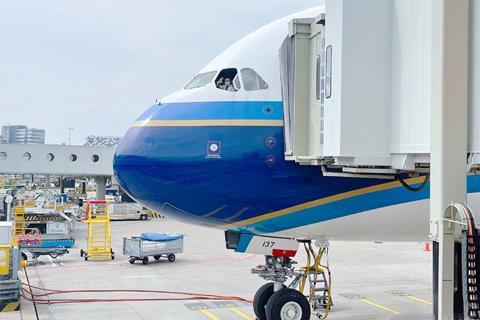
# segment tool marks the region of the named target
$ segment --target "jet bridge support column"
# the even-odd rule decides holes
[[[468,42],[469,18],[469,0],[434,0],[432,4],[432,93],[431,126],[431,199],[430,206],[431,218],[430,231],[432,239],[437,242],[434,247],[438,249],[438,260],[434,262],[434,269],[438,266],[438,286],[433,286],[439,291],[434,293],[434,307],[435,319],[454,319],[454,242],[460,235],[455,234],[455,228],[443,222],[443,214],[447,206],[453,202],[464,203],[466,199],[467,114],[468,110]]]
[[[107,178],[103,176],[98,176],[100,177],[95,177],[96,189],[96,200],[105,200],[106,188],[106,182]]]

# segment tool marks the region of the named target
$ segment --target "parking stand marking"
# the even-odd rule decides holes
[[[207,309],[200,309],[199,311],[202,313],[211,320],[220,320],[220,318],[219,318]]]
[[[357,300],[359,301],[366,304],[370,305],[379,309],[396,315],[400,315],[400,312],[397,311],[387,307],[373,302],[368,299],[361,299]]]
[[[432,305],[432,302],[415,296],[410,295],[406,297],[409,299],[417,302],[418,302],[428,305]]]
[[[240,316],[242,318],[246,320],[250,320],[254,319],[253,317],[242,311],[237,307],[230,307],[229,309],[233,312]]]
[[[392,291],[386,291],[386,293],[399,297],[405,297],[413,301],[428,305],[432,305],[432,302],[416,296],[410,294],[406,292],[394,290],[390,290]]]

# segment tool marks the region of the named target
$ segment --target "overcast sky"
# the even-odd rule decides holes
[[[128,1],[120,0],[42,1],[38,0],[24,1],[0,0],[0,124],[23,124],[46,129],[47,143],[65,143],[68,139],[68,128],[73,127],[72,143],[82,144],[86,135],[122,135],[140,113],[159,98],[181,87],[204,65],[235,41],[265,24],[291,13],[319,5],[322,0],[243,0],[239,1],[197,0],[146,0]]]

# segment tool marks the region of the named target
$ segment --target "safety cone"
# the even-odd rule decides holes
[[[430,242],[426,242],[424,247],[424,251],[429,252],[430,252]]]

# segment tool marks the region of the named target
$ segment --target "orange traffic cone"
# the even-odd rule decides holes
[[[430,242],[426,242],[424,247],[424,251],[429,252],[430,252]]]

